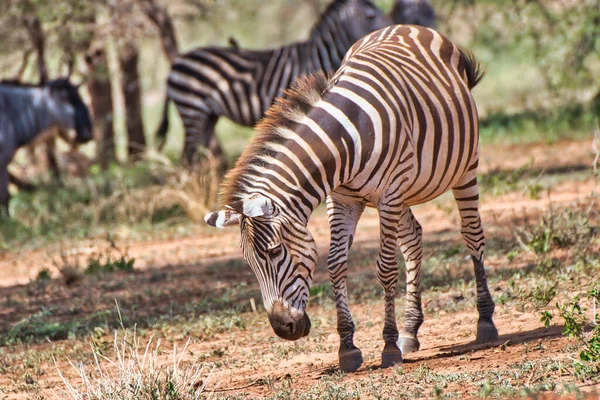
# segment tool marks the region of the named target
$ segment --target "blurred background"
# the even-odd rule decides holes
[[[11,217],[0,225],[0,248],[35,245],[41,239],[95,238],[111,234],[141,238],[185,235],[215,201],[219,178],[215,170],[182,168],[179,161],[183,139],[183,127],[176,109],[171,105],[168,140],[162,152],[156,150],[155,132],[161,120],[170,62],[177,54],[205,45],[229,46],[235,42],[242,48],[263,49],[305,39],[329,0],[109,0],[92,2],[81,0],[3,0],[0,4],[0,79],[36,83],[40,81],[40,53],[47,78],[54,79],[72,71],[71,81],[84,83],[80,92],[93,113],[96,141],[75,149],[51,132],[37,143],[18,151],[9,169],[15,175],[37,186],[33,193],[12,187]],[[460,45],[473,50],[489,72],[474,92],[481,117],[482,144],[552,143],[564,139],[581,139],[592,136],[600,110],[600,0],[509,0],[499,1],[467,0],[431,0],[437,19],[437,29]],[[221,117],[216,130],[230,161],[240,155],[253,129],[241,127]],[[375,4],[387,14],[392,9],[394,0],[378,0]],[[52,172],[48,152],[57,152],[57,171]],[[56,141],[56,148],[47,143]]]

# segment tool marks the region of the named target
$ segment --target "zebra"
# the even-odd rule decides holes
[[[69,82],[67,77],[49,81],[44,86],[36,86],[13,82],[5,82],[0,84],[0,214],[8,215],[8,205],[10,198],[8,189],[9,175],[7,168],[17,149],[32,141],[36,136],[54,126],[67,130],[75,129],[76,133],[75,138],[76,143],[85,143],[93,138],[91,121],[88,109],[78,93],[78,87]]]
[[[241,49],[234,44],[229,47],[214,47],[198,48],[180,56],[174,61],[167,82],[167,97],[164,105],[162,121],[156,135],[162,139],[161,150],[168,127],[168,101],[173,100],[185,126],[184,162],[191,164],[194,160],[198,146],[206,148],[219,164],[223,164],[223,152],[214,130],[220,116],[224,116],[241,125],[253,126],[261,119],[276,97],[280,96],[298,75],[320,70],[335,70],[340,66],[342,58],[351,45],[366,34],[383,27],[391,25],[391,21],[369,0],[335,0],[328,7],[312,30],[308,40],[269,50],[258,51]]]
[[[223,209],[207,214],[204,220],[213,227],[240,224],[242,254],[258,278],[264,305],[274,332],[283,339],[294,340],[309,334],[311,325],[306,308],[317,257],[316,244],[306,226],[313,210],[326,199],[331,238],[328,260],[328,269],[336,300],[338,332],[340,336],[339,363],[341,370],[351,372],[359,368],[363,361],[361,351],[353,344],[354,326],[349,308],[346,284],[348,251],[353,241],[358,220],[366,206],[376,207],[380,221],[380,248],[377,263],[377,276],[384,290],[385,314],[381,366],[386,367],[402,362],[402,354],[419,350],[418,330],[423,321],[421,299],[422,229],[409,207],[429,201],[452,189],[460,213],[462,235],[473,261],[477,286],[477,342],[490,342],[499,337],[492,319],[495,306],[487,285],[483,261],[485,241],[478,205],[477,167],[478,163],[478,115],[471,91],[485,74],[471,52],[462,50],[433,29],[409,25],[397,25],[371,33],[352,46],[338,71],[329,79],[321,73],[300,80],[268,112],[250,143],[226,178],[222,188]],[[398,242],[405,261],[407,286],[404,328],[398,331],[395,316],[395,294],[397,281],[396,248]]]
[[[435,28],[436,24],[436,19],[435,12],[428,0],[396,0],[390,14],[391,18],[395,24],[410,24],[419,25],[432,28]]]

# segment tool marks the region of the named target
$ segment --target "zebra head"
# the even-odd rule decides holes
[[[89,112],[78,91],[78,86],[73,85],[67,78],[61,78],[55,80],[49,81],[47,85],[49,96],[51,100],[50,109],[54,117],[58,124],[67,129],[74,129],[76,133],[75,141],[80,144],[93,139],[92,126]]]
[[[320,21],[316,24],[311,33],[311,38],[328,36],[332,34],[337,37],[338,36],[349,45],[351,45],[367,34],[391,25],[393,22],[370,0],[336,0],[329,5],[323,14]]]
[[[206,215],[205,220],[210,226],[221,227],[239,224],[241,229],[241,245],[244,258],[249,263],[259,282],[265,308],[268,314],[271,325],[275,333],[282,338],[289,340],[296,340],[309,334],[311,325],[310,320],[305,311],[317,257],[316,244],[306,225],[287,215],[270,199],[260,194],[252,194],[220,210]]]

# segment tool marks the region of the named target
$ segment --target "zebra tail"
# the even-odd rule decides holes
[[[166,143],[166,136],[169,126],[169,107],[170,98],[166,94],[163,107],[163,114],[161,122],[156,134],[155,133],[158,143],[158,150],[161,151]]]
[[[460,49],[461,57],[464,63],[465,67],[465,71],[467,79],[467,83],[470,89],[472,89],[483,79],[487,72],[487,71],[476,58],[472,52],[468,50]]]

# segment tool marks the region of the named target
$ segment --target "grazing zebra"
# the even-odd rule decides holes
[[[499,336],[492,320],[494,304],[487,286],[483,262],[484,236],[478,209],[478,190],[476,172],[478,161],[478,117],[471,90],[483,76],[475,58],[432,29],[408,25],[399,25],[377,31],[358,41],[347,53],[340,69],[328,81],[322,73],[298,81],[285,99],[279,100],[258,127],[258,133],[227,176],[223,193],[224,209],[207,215],[204,220],[210,225],[220,227],[240,223],[242,253],[258,278],[265,307],[274,332],[284,339],[295,340],[310,333],[310,321],[305,311],[317,256],[316,244],[307,228],[307,223],[313,210],[326,199],[331,233],[328,267],[335,295],[340,339],[339,360],[342,371],[354,371],[362,364],[362,354],[353,344],[354,326],[348,306],[346,283],[348,251],[352,243],[357,223],[366,205],[378,208],[380,220],[380,249],[377,264],[377,276],[384,289],[385,309],[383,368],[402,361],[402,353],[419,350],[417,332],[423,321],[421,302],[422,229],[411,211],[411,206],[429,201],[452,189],[461,218],[462,234],[473,260],[477,285],[477,306],[479,313],[477,341],[493,341]],[[407,294],[404,328],[398,332],[395,316],[395,293],[397,281],[396,248],[398,241],[406,264]]]
[[[189,164],[193,162],[198,146],[208,149],[219,164],[223,162],[223,152],[214,131],[218,118],[224,116],[241,125],[254,126],[264,115],[273,102],[299,75],[321,70],[327,71],[338,69],[344,55],[353,43],[368,33],[392,24],[370,0],[335,0],[327,9],[311,32],[308,40],[270,50],[258,51],[239,49],[234,43],[230,48],[220,47],[198,48],[177,58],[173,63],[168,79],[167,92],[162,122],[157,134],[164,140],[168,127],[168,100],[173,100],[185,126],[184,161]]]
[[[63,78],[47,82],[44,86],[36,86],[13,83],[0,83],[0,214],[8,215],[9,194],[8,189],[9,174],[7,168],[16,150],[30,142],[38,135],[56,125],[65,130],[75,129],[76,133],[75,139],[79,144],[93,139],[91,122],[88,110],[80,96],[77,87],[71,84],[68,79]]]
[[[391,18],[395,24],[410,24],[428,27],[435,28],[436,22],[435,12],[428,0],[396,0],[390,14]]]

